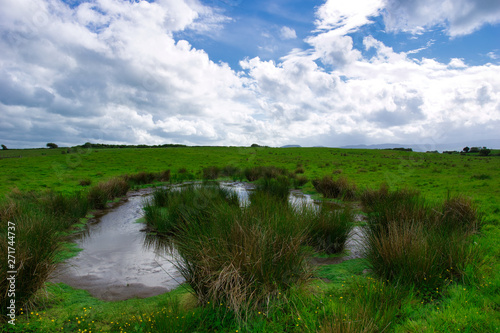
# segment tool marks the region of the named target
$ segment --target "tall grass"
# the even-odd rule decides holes
[[[221,171],[219,167],[215,166],[210,166],[202,169],[202,173],[203,179],[208,180],[214,180],[218,178],[221,173]]]
[[[310,275],[302,245],[306,243],[309,221],[296,209],[283,202],[283,192],[288,196],[288,179],[279,181],[275,180],[261,183],[265,189],[258,190],[251,198],[251,204],[245,207],[240,207],[237,195],[213,184],[206,184],[184,187],[179,190],[171,189],[156,189],[152,199],[145,207],[147,223],[160,233],[169,235],[178,255],[177,267],[196,295],[201,304],[214,303],[224,303],[237,314],[246,309],[260,307],[281,293],[286,293],[290,288],[307,280]],[[281,196],[275,195],[276,190]]]
[[[7,296],[8,285],[7,276],[7,271],[18,271],[15,278],[16,284],[15,300],[17,309],[29,307],[35,298],[36,292],[44,286],[45,282],[55,267],[55,257],[60,249],[61,241],[64,237],[64,231],[86,214],[89,205],[86,197],[80,193],[71,196],[67,196],[53,192],[35,193],[23,193],[15,191],[0,204],[0,253],[9,253],[8,247],[15,248],[15,269],[9,268],[7,258],[0,263],[0,287],[1,292],[0,297],[1,314],[5,311],[9,300]],[[15,242],[14,246],[8,243],[8,222],[12,222],[15,227]]]
[[[156,181],[164,182],[168,182],[171,177],[171,173],[169,169],[159,172],[140,172],[136,174],[127,174],[122,176],[123,179],[132,186],[137,185],[150,184]]]
[[[353,200],[357,198],[356,193],[357,188],[355,184],[351,182],[346,178],[342,176],[335,180],[330,176],[325,176],[321,179],[316,179],[312,182],[315,189],[320,193],[326,198],[341,198],[347,200]]]
[[[237,194],[221,187],[216,183],[197,185],[192,184],[178,188],[167,187],[163,188],[156,188],[152,195],[152,199],[145,203],[143,209],[145,213],[145,219],[147,224],[156,231],[163,234],[173,234],[181,224],[193,219],[203,218],[213,206],[222,205],[226,203],[230,205],[239,206],[239,201]]]
[[[102,209],[106,207],[106,203],[116,197],[122,196],[126,194],[130,187],[130,186],[124,179],[120,178],[114,178],[106,182],[100,183],[90,188],[87,196],[90,207],[97,209]]]
[[[285,202],[287,201],[289,196],[290,182],[288,178],[284,176],[279,176],[276,178],[269,178],[267,177],[259,180],[256,186],[255,191],[250,194],[250,201],[252,201],[252,197],[260,195],[263,193],[267,194],[280,201]],[[254,201],[259,199],[254,198]]]
[[[366,256],[375,273],[384,279],[410,284],[417,286],[420,292],[427,294],[434,293],[441,287],[454,280],[463,278],[471,268],[472,263],[477,261],[478,251],[473,242],[472,236],[479,231],[481,224],[481,217],[476,208],[469,199],[461,197],[451,198],[438,205],[432,205],[426,202],[417,192],[404,189],[391,192],[383,187],[379,192],[371,191],[362,195],[363,204],[368,214],[368,221],[366,245]]]
[[[16,310],[29,307],[36,298],[36,294],[44,285],[56,265],[56,256],[61,249],[61,242],[68,236],[65,232],[91,209],[105,208],[108,201],[126,194],[130,186],[126,179],[132,183],[140,181],[150,181],[146,174],[142,173],[137,176],[118,177],[72,194],[65,194],[48,191],[39,193],[14,191],[6,198],[0,202],[0,253],[9,253],[8,222],[15,223],[15,254],[16,262],[15,266],[16,276]],[[11,271],[7,259],[0,262],[0,304],[1,308],[0,313],[4,314],[7,308],[8,299],[7,294],[8,287],[7,272]],[[169,178],[169,172],[166,171],[156,174],[156,179],[165,179]]]
[[[243,172],[248,181],[253,181],[257,180],[261,178],[276,178],[280,176],[288,176],[288,172],[285,168],[281,168],[274,166],[256,166],[252,167],[245,168]]]
[[[195,293],[201,303],[213,302],[226,304],[238,314],[243,309],[261,307],[268,301],[281,293],[285,293],[293,286],[307,280],[309,272],[302,247],[307,234],[302,222],[291,208],[270,196],[265,200],[260,200],[245,208],[227,205],[213,206],[204,217],[198,216],[183,224],[180,233],[174,237],[174,243],[180,257],[178,268]]]
[[[345,209],[332,211],[324,206],[321,209],[310,212],[311,217],[309,218],[310,222],[308,236],[308,240],[310,243],[316,250],[330,254],[340,253],[344,250],[346,242],[352,231],[354,224],[354,215],[350,209],[346,207]]]

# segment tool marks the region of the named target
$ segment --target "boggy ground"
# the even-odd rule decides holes
[[[94,184],[111,176],[140,171],[160,172],[168,167],[172,172],[172,179],[201,178],[203,168],[215,165],[222,168],[229,163],[240,168],[251,166],[274,164],[312,179],[328,175],[335,177],[343,175],[357,184],[358,188],[369,187],[375,188],[384,181],[393,189],[406,186],[418,189],[431,202],[440,202],[450,194],[462,193],[472,198],[484,214],[482,231],[475,236],[474,241],[481,253],[481,260],[472,264],[470,272],[436,291],[421,293],[414,289],[384,281],[370,274],[368,263],[362,259],[349,260],[336,265],[322,265],[315,274],[316,278],[303,287],[271,302],[268,307],[259,311],[246,313],[245,321],[238,320],[223,304],[210,304],[198,305],[185,285],[173,292],[146,299],[110,303],[97,300],[85,293],[59,284],[48,284],[48,294],[41,293],[28,311],[20,310],[16,327],[4,325],[3,330],[24,332],[53,331],[182,331],[323,332],[368,332],[383,331],[406,332],[449,332],[453,331],[494,332],[499,326],[498,310],[500,281],[498,259],[499,253],[499,158],[486,157],[382,151],[321,149],[225,148],[174,148],[179,150],[95,150],[81,155],[72,162],[62,154],[6,159],[1,161],[4,194],[15,185],[23,190],[51,188],[71,193],[83,188],[79,183],[87,178]],[[302,190],[313,192],[312,183],[306,183]],[[18,171],[23,168],[33,170],[24,177]],[[16,166],[9,164],[17,159]]]

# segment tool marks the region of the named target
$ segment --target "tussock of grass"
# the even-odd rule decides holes
[[[280,203],[268,195],[266,200],[255,201],[249,206],[243,209],[236,206],[224,205],[214,207],[204,216],[192,216],[183,224],[179,233],[172,239],[180,256],[178,268],[197,296],[200,302],[205,304],[210,302],[227,304],[237,314],[243,309],[262,306],[267,300],[287,291],[291,287],[307,280],[309,275],[304,254],[301,248],[307,233],[300,220],[290,207]]]
[[[124,179],[120,178],[114,178],[106,182],[100,183],[94,186],[89,189],[87,198],[90,206],[95,209],[100,209],[105,208],[106,204],[108,200],[112,200],[113,198],[122,196],[126,194],[130,187],[128,183]]]
[[[326,198],[342,198],[346,200],[352,200],[356,199],[356,184],[349,182],[346,178],[342,176],[335,180],[330,176],[325,176],[321,179],[317,179],[313,180],[313,184],[314,188]]]
[[[340,253],[344,250],[345,244],[352,231],[354,224],[354,216],[351,210],[349,208],[331,211],[323,206],[322,209],[312,212],[312,215],[310,219],[309,234],[308,238],[310,243],[317,251],[324,252],[328,254]]]
[[[244,174],[248,181],[253,181],[257,180],[261,178],[277,178],[280,176],[288,176],[288,172],[285,168],[281,168],[274,166],[256,166],[244,169]]]
[[[249,195],[251,201],[259,200],[256,198],[252,199],[252,197],[260,195],[264,193],[274,198],[283,202],[287,201],[289,196],[290,182],[288,178],[284,176],[280,176],[276,178],[266,178],[260,179],[256,186],[255,191]]]
[[[203,168],[202,171],[203,179],[208,180],[214,180],[218,178],[221,173],[221,171],[219,167],[215,166],[211,166],[209,167]]]
[[[368,214],[368,222],[366,246],[366,256],[374,272],[382,278],[406,284],[414,284],[421,293],[435,297],[439,289],[455,280],[464,278],[474,262],[478,261],[478,250],[471,237],[480,230],[481,218],[472,202],[468,199],[461,197],[457,197],[449,199],[439,206],[429,205],[417,192],[404,189],[390,192],[384,186],[378,193],[371,191],[362,195],[363,203]]]
[[[178,229],[180,225],[191,219],[195,219],[206,215],[206,212],[215,206],[227,203],[231,205],[239,205],[237,194],[223,188],[216,184],[205,184],[201,186],[195,185],[185,186],[179,189],[169,188],[156,188],[152,196],[152,200],[146,202],[144,207],[146,223],[156,231],[163,234],[172,234]]]
[[[293,186],[296,189],[301,187],[308,183],[308,181],[309,181],[307,177],[302,175],[300,175],[292,178]]]
[[[132,186],[136,185],[151,184],[156,181],[164,182],[168,182],[171,178],[171,174],[170,170],[166,170],[159,172],[140,172],[136,174],[127,174],[121,177]]]

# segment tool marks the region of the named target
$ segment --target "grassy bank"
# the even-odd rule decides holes
[[[54,259],[64,235],[60,232],[79,220],[91,208],[98,208],[130,186],[168,178],[163,170],[170,169],[170,181],[221,177],[228,179],[286,178],[290,187],[299,176],[308,178],[303,191],[320,191],[330,184],[335,197],[350,201],[359,209],[358,199],[363,204],[370,233],[368,260],[358,259],[335,265],[325,265],[311,271],[302,266],[307,251],[336,252],[329,237],[323,238],[329,228],[320,219],[303,229],[261,228],[270,225],[283,226],[279,219],[293,220],[300,212],[280,212],[281,205],[271,206],[266,214],[241,210],[226,196],[226,208],[217,210],[182,211],[172,215],[170,227],[160,231],[160,224],[153,225],[158,231],[173,234],[183,232],[176,245],[184,248],[184,263],[191,263],[193,282],[171,293],[148,299],[109,303],[96,300],[84,292],[61,285],[48,284],[48,294],[38,292],[30,299],[31,309],[20,310],[16,326],[3,326],[4,330],[23,332],[34,331],[78,331],[147,332],[151,331],[290,332],[449,332],[453,331],[494,332],[499,326],[500,266],[498,184],[499,158],[386,151],[321,149],[225,148],[165,148],[161,149],[91,150],[73,157],[51,150],[51,154],[0,160],[3,193],[11,192],[2,209],[2,228],[7,220],[15,220],[22,230],[31,230],[19,234],[25,260],[42,264],[26,270],[22,288],[28,294],[42,286],[44,279],[33,272]],[[302,278],[284,279],[291,282],[286,288],[273,286],[284,277],[269,281],[253,280],[258,271],[279,271],[281,266],[272,261],[258,261],[257,256],[269,259],[272,253],[287,253],[273,246],[279,244],[279,235],[293,236],[299,246],[294,249],[297,271],[306,273]],[[168,195],[158,194],[152,219],[162,223],[171,217]],[[236,244],[252,244],[267,238],[277,240],[249,259],[237,254],[249,252],[250,247],[238,252]],[[227,279],[200,279],[196,269],[201,268],[220,273],[225,266]],[[261,181],[262,189],[280,195],[284,190],[273,181]],[[235,306],[235,299],[255,295],[251,306]],[[229,296],[234,284],[250,291]],[[25,191],[53,188],[58,191],[33,194]],[[103,185],[114,176],[126,175],[113,185]],[[420,190],[420,195],[400,190],[405,186]],[[221,248],[228,249],[219,261],[214,261]],[[258,285],[270,285],[259,297]],[[53,174],[58,167],[66,164],[64,172]],[[463,193],[472,199],[456,198],[456,193]],[[19,169],[30,170],[21,180]],[[208,284],[218,288],[206,291],[202,288]],[[375,191],[383,181],[390,185]],[[33,246],[38,246],[36,253],[40,257],[33,257]],[[259,224],[261,233],[250,231]],[[54,247],[38,241],[48,239]],[[11,191],[15,185],[22,191]],[[272,200],[263,199],[261,205]],[[251,266],[257,262],[264,266]]]

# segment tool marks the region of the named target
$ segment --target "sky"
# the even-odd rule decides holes
[[[482,143],[500,142],[500,0],[156,0],[152,1],[128,0],[0,0],[0,143],[10,148],[44,147],[50,141],[63,147],[91,143],[162,145],[167,144],[248,146],[254,143],[276,147],[287,145],[338,147],[348,145],[393,143],[404,144],[425,144],[428,150],[443,144]]]

